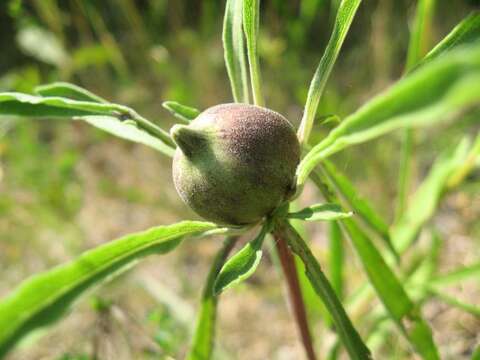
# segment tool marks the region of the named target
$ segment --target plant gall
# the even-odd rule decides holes
[[[269,109],[247,104],[225,104],[212,107],[204,111],[188,125],[175,125],[171,130],[171,135],[178,146],[173,161],[173,176],[175,187],[184,202],[203,218],[220,224],[233,225],[242,225],[256,223],[294,194],[295,171],[300,159],[300,146],[292,125],[281,115]]]

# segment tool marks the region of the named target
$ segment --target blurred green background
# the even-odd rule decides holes
[[[30,92],[39,84],[60,80],[76,83],[113,102],[127,104],[167,129],[176,121],[160,104],[171,99],[201,109],[232,100],[223,58],[221,35],[224,2],[212,0],[101,0],[33,0],[29,1],[5,0],[0,3],[0,91]],[[179,199],[172,185],[169,160],[147,148],[118,140],[83,124],[58,120],[31,120],[1,119],[0,132],[0,297],[29,275],[70,259],[84,250],[126,233],[195,216]],[[26,343],[7,358],[12,359],[117,359],[181,358],[186,349],[201,286],[220,239],[185,242],[177,251],[165,257],[150,258],[135,269],[88,297],[80,307],[38,341]],[[284,114],[295,126],[299,124],[310,81],[329,37],[338,0],[262,0],[261,9],[260,59],[267,106]],[[355,18],[320,105],[318,117],[334,114],[344,117],[402,75],[416,2],[411,0],[364,1]],[[298,359],[304,356],[283,296],[283,281],[269,258],[249,282],[223,295],[220,308],[217,359]],[[393,218],[401,136],[397,133],[348,150],[335,158],[340,167],[389,220]],[[477,170],[459,190],[446,197],[434,222],[444,240],[441,262],[444,271],[480,258],[480,175]],[[433,301],[425,310],[442,353],[448,359],[466,359],[479,340],[480,320]],[[451,123],[417,132],[415,187],[427,172],[439,150],[458,141],[462,135],[479,129],[477,112]],[[430,35],[430,48],[472,10],[479,7],[477,0],[438,1]],[[404,345],[394,336],[378,350],[378,358],[408,359]],[[313,248],[321,261],[326,258],[324,225],[309,226]],[[348,254],[347,292],[364,278],[352,254]],[[478,283],[453,290],[467,300],[478,303],[480,291]],[[333,341],[319,320],[314,332],[317,343],[327,344]],[[319,140],[335,125],[318,121],[312,141]],[[308,186],[300,201],[308,205],[320,198],[314,189]]]

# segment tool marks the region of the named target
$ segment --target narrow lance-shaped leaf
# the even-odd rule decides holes
[[[23,337],[32,331],[58,320],[69,308],[72,303],[87,290],[125,269],[139,259],[151,254],[165,253],[175,248],[180,242],[182,237],[189,235],[197,235],[217,227],[214,223],[192,221],[185,221],[172,225],[155,227],[145,231],[128,235],[95,248],[84,253],[75,260],[56,267],[48,271],[35,275],[21,283],[15,290],[0,301],[0,358]]]
[[[84,116],[80,117],[75,117],[72,119],[84,121],[89,124],[113,135],[127,140],[145,145],[153,148],[163,153],[168,156],[172,157],[174,153],[174,149],[155,137],[146,132],[138,127],[136,123],[132,121],[120,121],[116,118],[111,116]]]
[[[402,135],[400,159],[397,190],[397,199],[395,213],[395,217],[398,218],[403,214],[407,203],[407,199],[410,191],[414,162],[414,133],[413,129],[407,127]]]
[[[399,81],[389,89],[376,97],[347,118],[307,154],[300,164],[297,171],[299,185],[303,184],[312,170],[325,158],[349,146],[365,142],[395,129],[407,127],[432,125],[440,120],[451,117],[468,106],[480,103],[480,45],[453,51],[426,65],[417,71]]]
[[[103,103],[108,103],[106,100],[91,92],[79,86],[72,84],[64,82],[55,82],[53,83],[39,86],[34,89],[34,92],[44,97],[63,97],[75,100],[84,101]]]
[[[418,255],[423,259],[419,265],[411,272],[404,273],[402,279],[404,286],[408,291],[410,298],[417,303],[423,303],[426,299],[428,294],[425,288],[425,284],[428,284],[432,274],[438,266],[441,240],[437,232],[432,231],[431,245],[425,253]],[[366,315],[372,323],[372,327],[369,334],[368,344],[372,346],[372,350],[385,344],[393,330],[387,314],[377,306],[370,311]],[[419,287],[415,286],[419,283]]]
[[[271,224],[268,220],[263,226],[256,238],[248,243],[230,258],[228,260],[222,268],[215,282],[214,291],[217,294],[245,280],[253,274],[258,266],[262,257],[262,250],[261,248],[265,237],[271,229]]]
[[[214,347],[217,307],[218,296],[214,295],[214,288],[215,280],[223,265],[229,253],[236,243],[237,237],[227,237],[222,246],[216,255],[211,266],[203,291],[200,310],[197,319],[191,347],[185,359],[190,360],[211,359]]]
[[[245,50],[243,28],[243,0],[227,0],[225,11],[223,29],[223,36],[224,58],[232,90],[233,97],[235,102],[249,103],[249,89]]]
[[[480,318],[480,306],[473,304],[468,303],[448,294],[437,289],[435,287],[429,286],[428,291],[435,297],[441,300],[447,304]]]
[[[389,232],[388,226],[379,213],[375,211],[367,199],[361,197],[347,177],[338,170],[332,162],[326,160],[323,164],[325,172],[337,190],[358,216],[373,230],[383,239],[388,248],[397,259],[398,256],[391,242]]]
[[[318,319],[324,319],[327,323],[327,319],[331,318],[322,301],[317,295],[304,271],[304,266],[302,260],[294,253],[294,257],[297,275],[299,282],[303,299],[306,307],[308,317],[310,321],[315,321]],[[304,221],[298,219],[290,219],[290,223],[303,239],[308,243],[308,236]],[[296,210],[299,208],[296,200],[289,203],[289,210]],[[271,253],[272,257],[276,255],[275,251]]]
[[[243,26],[245,35],[249,66],[251,84],[254,103],[260,106],[264,106],[264,100],[261,88],[261,80],[258,51],[258,43],[260,0],[243,0]]]
[[[185,123],[189,123],[189,122],[197,117],[201,113],[198,109],[188,106],[179,103],[175,101],[166,101],[162,103],[163,107],[171,113],[171,114]]]
[[[151,144],[156,143],[154,147],[163,152],[167,155],[172,156],[175,145],[169,134],[165,131],[138,114],[134,110],[122,105],[110,103],[101,103],[89,101],[82,101],[74,100],[62,97],[43,97],[20,93],[0,93],[0,116],[4,115],[19,116],[41,118],[45,117],[66,118],[75,118],[88,121],[93,118],[87,119],[83,117],[94,116],[108,116],[105,121],[106,124],[101,124],[99,127],[106,131],[118,136],[119,128],[123,134],[127,134],[134,127],[130,126],[123,126],[122,123],[128,121],[130,125],[134,124],[137,129],[131,137],[139,139],[141,133],[145,134],[143,143]],[[98,122],[99,118],[88,122],[96,126]],[[112,126],[112,131],[110,131],[110,125],[116,123]],[[128,139],[127,135],[123,137]]]
[[[407,59],[405,67],[407,71],[411,69],[424,55],[427,51],[428,42],[428,38],[430,34],[431,23],[433,19],[435,4],[436,0],[418,0],[415,17],[410,37],[409,45],[407,53]]]
[[[292,212],[287,215],[287,218],[294,219],[298,219],[308,221],[329,221],[341,219],[346,218],[352,216],[352,212],[344,212],[340,205],[336,204],[315,204],[296,212]]]
[[[460,282],[470,279],[480,279],[480,263],[474,263],[476,264],[469,265],[459,268],[447,273],[434,276],[431,280],[432,284],[436,286],[447,286],[453,284],[457,284]]]
[[[344,221],[345,231],[349,236],[355,248],[361,259],[363,265],[371,282],[390,315],[396,322],[411,344],[413,345],[417,352],[427,359],[439,359],[436,347],[433,341],[432,331],[421,315],[420,310],[410,299],[400,281],[395,275],[382,258],[378,250],[373,247],[372,243],[353,221],[348,219]]]
[[[306,244],[291,225],[283,222],[280,226],[281,231],[287,234],[286,239],[293,252],[299,256],[304,264],[306,274],[317,294],[321,298],[332,317],[334,323],[339,336],[349,354],[351,359],[371,359],[370,352],[363,342],[344,309],[328,280],[322,271],[317,261]]]
[[[369,279],[376,292],[393,320],[394,320],[402,332],[420,355],[427,359],[439,359],[438,352],[434,343],[431,330],[426,322],[421,316],[419,308],[412,302],[402,284],[382,257],[380,253],[373,243],[363,231],[359,228],[354,220],[350,218],[341,220],[340,223],[345,233],[350,239],[361,261]],[[335,197],[317,173],[313,173],[312,178],[316,184],[328,201],[336,201]]]
[[[410,70],[414,71],[456,47],[473,43],[480,40],[480,14],[478,11],[474,11],[467,17],[463,20],[438,44],[419,62]]]
[[[405,73],[409,70],[423,57],[426,52],[431,31],[431,25],[433,20],[434,10],[436,0],[418,0],[417,5],[414,22],[411,30],[406,62],[405,69]],[[400,165],[399,168],[397,202],[395,214],[397,218],[402,215],[406,204],[408,195],[412,181],[412,174],[414,173],[415,163],[414,152],[415,148],[414,143],[415,133],[413,129],[408,128],[404,130],[402,139]]]
[[[344,252],[341,229],[336,221],[333,221],[329,223],[328,237],[329,241],[329,265],[331,282],[334,289],[338,297],[341,299],[343,298],[343,280],[344,258]]]
[[[82,101],[74,100],[62,97],[47,97],[37,96],[21,93],[8,92],[4,93],[0,93],[0,115],[24,116],[37,117],[67,117],[89,115],[108,115],[113,116],[129,112],[127,108],[115,104],[101,103],[89,101]]]
[[[391,234],[394,246],[399,253],[403,253],[411,244],[415,239],[424,224],[433,216],[440,198],[445,189],[448,180],[453,171],[459,166],[466,157],[468,150],[468,142],[465,138],[455,149],[450,149],[442,154],[436,161],[427,177],[412,197],[411,204],[400,219],[392,228]]]
[[[343,0],[338,10],[332,34],[324,53],[317,68],[309,88],[307,99],[302,120],[298,132],[298,136],[301,143],[307,143],[312,129],[319,102],[326,84],[345,38],[352,22],[361,0]]]
[[[480,133],[478,133],[474,142],[474,143],[464,161],[455,169],[451,175],[448,180],[447,187],[450,189],[455,187],[459,185],[468,175],[475,167],[480,159]]]

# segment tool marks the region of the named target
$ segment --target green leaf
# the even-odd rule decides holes
[[[172,115],[181,120],[185,123],[189,123],[189,122],[197,117],[201,113],[198,109],[181,104],[175,101],[166,101],[162,103],[163,107],[169,111]]]
[[[426,322],[421,316],[419,308],[412,302],[402,284],[393,271],[387,264],[374,244],[371,240],[357,225],[353,219],[349,218],[340,221],[341,226],[345,233],[350,239],[359,257],[372,286],[375,288],[376,292],[393,320],[395,321],[400,329],[419,354],[420,354],[426,359],[439,359],[438,352],[434,343],[431,330]],[[313,173],[312,178],[328,201],[336,201],[335,197],[328,190],[320,177],[317,173]]]
[[[224,58],[232,90],[233,97],[235,102],[249,103],[249,97],[248,80],[243,29],[243,0],[227,0],[225,11],[222,37],[224,50]]]
[[[262,227],[260,232],[255,239],[246,244],[245,246],[231,257],[228,260],[222,268],[215,282],[214,289],[214,293],[217,294],[245,280],[253,274],[258,266],[262,256],[262,252],[261,248],[265,237],[271,229],[271,225],[270,222],[266,222]]]
[[[419,308],[410,299],[402,285],[399,279],[398,279],[369,239],[351,219],[345,219],[343,225],[345,230],[352,242],[359,256],[368,276],[378,295],[390,315],[397,323],[403,333],[419,354],[426,359],[439,359],[439,355],[433,340],[432,332],[428,324],[422,317]]]
[[[114,120],[118,122],[117,128],[122,128],[124,133],[133,127],[126,128],[119,125],[123,122],[129,121],[134,123],[138,129],[154,137],[166,145],[157,148],[164,148],[166,155],[171,155],[172,151],[166,147],[174,149],[175,145],[169,134],[165,131],[138,114],[134,110],[122,105],[110,103],[102,103],[87,101],[82,101],[74,100],[62,97],[43,97],[20,93],[6,92],[8,93],[0,93],[0,115],[6,115],[32,117],[38,118],[49,117],[69,118],[74,117],[80,118],[93,115],[101,115],[109,116],[110,125]],[[94,121],[90,118],[92,124],[98,124],[99,117]],[[105,130],[111,125],[98,126]],[[139,137],[136,133],[133,138]]]
[[[432,231],[431,242],[431,246],[425,252],[417,254],[422,261],[411,271],[407,270],[403,275],[402,280],[404,286],[408,291],[410,298],[418,303],[422,303],[426,300],[428,293],[425,287],[438,265],[440,251],[441,239],[436,231]],[[369,334],[368,344],[372,346],[372,349],[378,348],[387,341],[393,330],[387,314],[377,306],[370,311],[366,315],[372,323],[372,327]],[[364,305],[366,301],[370,302],[369,298],[364,298]]]
[[[7,115],[37,117],[68,117],[90,115],[106,115],[115,116],[123,113],[127,113],[123,107],[113,104],[109,104],[87,101],[80,101],[59,97],[44,97],[31,95],[22,93],[7,92],[5,93],[0,93],[0,115]]]
[[[311,172],[319,162],[331,155],[347,147],[367,141],[399,128],[431,125],[443,119],[452,117],[465,107],[480,103],[480,45],[468,48],[464,48],[453,51],[424,66],[417,71],[399,81],[384,93],[377,96],[348,117],[306,155],[297,169],[298,181],[299,185],[303,184]]]
[[[326,160],[323,164],[325,172],[337,190],[351,207],[355,213],[357,215],[377,233],[384,241],[388,248],[397,259],[398,256],[391,242],[389,232],[388,226],[381,216],[375,211],[370,203],[358,193],[353,185],[346,176],[339,171],[332,162]]]
[[[344,255],[343,240],[341,230],[337,222],[333,221],[329,223],[328,240],[329,238],[329,261],[330,277],[333,289],[334,289],[338,297],[341,299],[343,298],[343,292],[344,284],[343,277],[344,259]]]
[[[397,193],[397,200],[395,212],[395,217],[398,219],[403,213],[406,206],[409,193],[411,187],[414,164],[414,130],[407,127],[402,135],[400,160],[398,176]]]
[[[472,354],[471,360],[480,360],[480,345],[477,345],[475,348],[475,349]]]
[[[371,359],[370,352],[363,342],[344,309],[328,280],[322,271],[320,266],[308,247],[300,236],[290,224],[286,223],[282,223],[279,230],[287,233],[286,239],[292,251],[300,257],[304,263],[306,274],[316,292],[324,303],[332,317],[338,334],[349,354],[352,359]]]
[[[222,246],[216,255],[211,266],[203,291],[200,311],[197,318],[195,331],[190,349],[186,357],[187,360],[193,360],[210,359],[212,356],[214,345],[216,317],[218,296],[214,296],[214,288],[215,280],[225,262],[228,255],[234,246],[238,238],[236,237],[227,237]]]
[[[312,129],[319,102],[328,79],[354,17],[355,14],[360,4],[361,0],[343,0],[338,10],[334,26],[331,36],[324,53],[316,70],[309,88],[307,99],[302,120],[298,132],[298,136],[301,143],[307,143]]]
[[[87,90],[76,85],[64,82],[55,82],[53,83],[39,86],[34,89],[35,93],[41,96],[46,97],[63,97],[75,100],[84,101],[103,103],[107,103],[107,101]]]
[[[125,269],[141,258],[151,254],[165,253],[174,249],[180,242],[182,237],[189,235],[197,235],[217,227],[214,223],[192,221],[185,221],[172,225],[155,227],[145,231],[128,235],[85,252],[81,256],[74,260],[45,272],[35,275],[21,283],[16,289],[0,301],[0,358],[19,340],[32,331],[58,320],[70,307],[75,300],[89,289]]]
[[[441,196],[445,189],[448,180],[453,171],[461,164],[466,157],[468,152],[468,141],[465,139],[453,149],[449,149],[439,156],[428,175],[413,196],[410,204],[397,223],[392,227],[391,234],[394,246],[399,253],[403,253],[411,244],[416,238],[422,227],[434,214]]]
[[[480,317],[480,308],[479,306],[467,303],[457,298],[447,294],[435,288],[436,287],[429,286],[428,291],[434,296],[441,300],[447,304],[457,308],[461,310],[477,317]]]
[[[353,214],[350,212],[344,212],[340,205],[336,204],[317,204],[305,208],[297,212],[288,213],[287,218],[294,219],[299,219],[307,221],[329,221],[351,217]]]
[[[115,136],[151,147],[163,153],[168,156],[173,157],[174,149],[168,146],[156,137],[153,136],[138,127],[135,122],[129,121],[121,121],[117,118],[109,116],[83,116],[81,117],[76,117],[73,119],[84,121],[93,126],[109,133]]]
[[[418,0],[414,23],[411,31],[408,50],[407,54],[406,69],[408,71],[422,58],[427,51],[428,42],[427,41],[433,17],[436,0]]]
[[[453,172],[449,178],[447,185],[449,189],[453,188],[459,185],[468,175],[476,166],[480,156],[480,132],[474,141],[474,143],[469,152],[469,153],[465,159]]]
[[[428,39],[431,32],[431,28],[436,0],[418,0],[417,5],[416,12],[414,21],[410,35],[405,72],[408,72],[424,55],[427,51]],[[411,180],[414,164],[414,131],[408,127],[403,134],[401,156],[398,180],[398,196],[396,210],[396,216],[398,217],[403,213],[412,179]]]
[[[325,321],[327,326],[331,325],[331,318],[322,301],[318,296],[305,273],[302,260],[295,254],[293,254],[295,262],[296,270],[302,295],[306,308],[309,321],[312,322],[322,319]],[[290,219],[290,223],[304,240],[308,235],[305,227],[306,223],[301,220]],[[289,210],[295,210],[299,209],[297,201],[295,200],[289,203]],[[272,251],[270,256],[278,256],[276,251]],[[278,258],[276,262],[280,262]],[[330,323],[327,323],[329,319]]]
[[[468,279],[473,278],[477,279],[480,278],[480,262],[474,264],[462,267],[454,270],[448,273],[444,274],[437,275],[431,279],[432,284],[436,286],[445,286],[453,284],[457,284]]]
[[[259,106],[264,106],[264,99],[261,90],[261,80],[259,62],[257,44],[259,26],[260,0],[243,0],[243,27],[245,35],[249,66],[251,84],[254,103]]]
[[[456,47],[471,44],[480,40],[480,13],[477,11],[473,11],[468,17],[463,20],[439,43],[412,69],[412,71],[416,70],[420,67],[425,65],[440,56]]]

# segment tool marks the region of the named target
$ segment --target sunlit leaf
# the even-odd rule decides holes
[[[427,41],[430,34],[431,24],[433,20],[434,10],[436,0],[418,0],[415,17],[410,35],[409,45],[407,53],[407,59],[405,67],[407,71],[411,69],[424,55],[427,51],[428,42]]]
[[[109,116],[84,116],[80,117],[76,117],[73,119],[84,121],[95,127],[107,132],[115,136],[134,142],[140,143],[153,148],[173,158],[174,150],[156,137],[153,136],[138,127],[135,122],[125,121],[121,121],[117,118]]]
[[[340,205],[336,204],[316,204],[296,212],[289,213],[286,217],[293,219],[299,219],[307,221],[330,221],[349,217],[353,215],[351,212],[344,212]]]
[[[169,111],[172,115],[181,120],[185,123],[189,123],[189,122],[197,117],[201,112],[195,108],[181,104],[175,101],[166,101],[162,103],[163,107]]]
[[[40,118],[49,117],[65,118],[66,119],[74,117],[79,118],[90,117],[86,120],[92,124],[112,133],[113,134],[131,140],[141,138],[145,140],[139,142],[146,143],[152,146],[153,142],[157,143],[162,142],[164,145],[153,146],[168,155],[171,155],[174,147],[174,143],[169,134],[165,131],[141,116],[131,109],[125,106],[116,104],[74,100],[62,97],[45,97],[19,93],[8,92],[6,93],[0,93],[0,115],[7,115]],[[127,127],[123,126],[121,122],[135,123],[136,131],[133,126]],[[140,136],[140,132],[144,132],[146,136]],[[102,118],[96,115],[107,116]],[[103,118],[105,123],[100,123]],[[130,129],[132,134],[127,134]],[[155,141],[151,139],[151,137],[155,138]],[[88,116],[95,115],[93,118]],[[117,124],[113,124],[116,120]]]
[[[48,96],[51,97],[63,97],[75,100],[84,101],[103,103],[107,103],[107,101],[87,90],[76,85],[64,82],[57,82],[53,83],[39,86],[34,89],[35,93],[44,97]]]
[[[260,9],[260,0],[243,0],[243,25],[246,41],[251,84],[254,103],[260,106],[264,106],[264,100],[261,88],[261,80],[258,51],[258,45],[257,47],[258,40]]]
[[[436,286],[445,286],[453,284],[457,284],[461,282],[472,278],[475,279],[480,279],[480,263],[476,263],[474,264],[465,266],[444,274],[437,275],[431,279],[432,283]]]
[[[396,322],[409,341],[422,356],[427,359],[439,359],[439,355],[433,340],[432,332],[428,324],[422,317],[419,309],[410,299],[401,282],[385,262],[378,251],[353,221],[347,219],[343,221],[345,229],[361,259],[363,265],[371,282],[390,315]]]
[[[203,289],[200,311],[197,317],[195,332],[193,336],[192,343],[188,353],[186,359],[191,360],[210,359],[213,354],[216,323],[217,307],[218,296],[214,295],[214,287],[215,281],[229,253],[235,244],[237,237],[228,237],[216,255],[210,268],[206,283]]]
[[[340,221],[341,226],[345,233],[351,241],[359,257],[371,284],[390,315],[408,340],[420,355],[427,359],[439,359],[439,355],[433,340],[432,332],[428,325],[422,317],[418,306],[414,304],[408,295],[403,285],[393,271],[388,265],[369,237],[363,232],[352,218],[348,218]],[[334,201],[336,200],[327,189],[320,176],[313,172],[312,178],[328,201]]]
[[[329,238],[329,266],[331,283],[338,297],[341,299],[343,298],[343,293],[344,283],[343,279],[344,261],[344,255],[343,240],[341,230],[337,222],[333,221],[329,223],[328,240]]]
[[[449,189],[453,188],[459,185],[468,175],[476,166],[480,157],[480,133],[478,133],[474,142],[474,143],[465,159],[453,172],[449,178],[447,185]]]
[[[323,164],[325,172],[332,182],[334,186],[345,200],[351,206],[352,210],[382,238],[389,249],[395,257],[399,257],[394,248],[390,240],[389,230],[388,226],[379,213],[375,211],[372,205],[365,198],[361,197],[349,179],[336,168],[332,162],[326,160]]]
[[[347,147],[367,141],[399,128],[432,125],[439,121],[453,116],[466,107],[480,103],[480,46],[454,50],[422,67],[417,71],[399,81],[389,89],[374,98],[347,118],[305,156],[297,170],[298,184],[303,184],[311,172],[319,162],[331,155]]]
[[[471,314],[477,317],[480,317],[480,306],[474,304],[470,304],[463,301],[456,297],[450,295],[437,289],[431,286],[427,289],[433,296],[439,299],[449,305]]]
[[[405,66],[405,72],[407,72],[424,56],[428,49],[429,44],[428,40],[430,38],[436,0],[419,0],[417,4],[414,22],[410,34],[409,44],[407,54],[407,58]],[[415,164],[415,160],[414,153],[415,149],[414,142],[414,131],[410,128],[404,129],[401,148],[401,154],[398,178],[398,186],[396,212],[397,219],[403,213],[412,181],[412,175]]]
[[[441,55],[443,55],[454,48],[459,46],[471,44],[480,40],[480,13],[477,11],[471,13],[468,17],[463,20],[439,43],[411,70],[415,70],[422,66],[423,66]]]
[[[416,238],[423,225],[433,216],[438,204],[440,197],[445,189],[448,180],[453,171],[463,162],[468,152],[468,142],[465,138],[455,149],[449,149],[439,157],[433,166],[429,174],[412,197],[411,202],[400,219],[392,228],[391,233],[393,244],[399,253],[404,252]]]
[[[0,115],[7,115],[37,117],[67,117],[89,115],[103,115],[117,116],[126,109],[119,105],[102,103],[87,101],[82,101],[74,100],[62,97],[47,97],[37,96],[21,93],[6,92],[8,93],[0,93]]]
[[[143,257],[152,254],[165,253],[174,249],[184,236],[197,234],[216,228],[216,224],[194,221],[185,221],[172,225],[155,227],[143,232],[135,233],[107,243],[84,253],[77,259],[42,273],[37,274],[24,281],[6,297],[0,300],[0,357],[6,353],[19,340],[32,331],[55,322],[66,312],[77,298],[91,288],[105,280],[114,276]]]
[[[248,243],[240,250],[231,257],[228,260],[222,268],[215,282],[214,291],[217,294],[235,285],[240,283],[250,277],[255,271],[259,264],[262,257],[262,250],[261,248],[265,237],[271,229],[271,223],[266,221],[256,238]]]
[[[285,236],[288,243],[293,252],[301,258],[304,264],[306,273],[313,287],[324,303],[332,318],[339,336],[349,354],[352,359],[371,359],[370,352],[363,342],[341,304],[328,280],[322,271],[317,261],[304,241],[290,224],[284,223],[277,231],[286,232],[287,236]]]
[[[338,10],[332,34],[324,53],[316,70],[309,89],[302,120],[298,132],[300,142],[307,142],[314,122],[319,102],[328,79],[340,51],[342,45],[352,22],[361,0],[343,0]]]
[[[237,102],[249,103],[249,89],[245,49],[245,44],[243,32],[243,0],[227,0],[225,11],[223,29],[223,36],[224,58],[232,90],[233,98]]]

